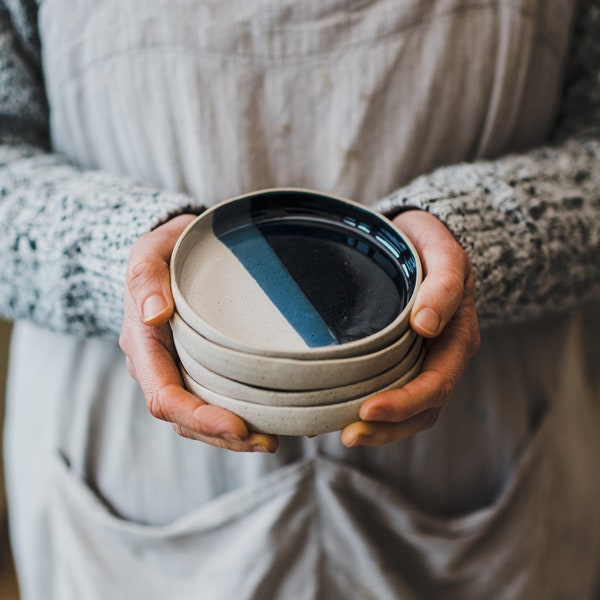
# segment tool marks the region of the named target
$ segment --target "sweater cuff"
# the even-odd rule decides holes
[[[188,195],[155,190],[129,179],[94,171],[82,171],[68,164],[58,155],[34,153],[19,160],[17,155],[26,156],[25,150],[13,149],[11,159],[0,170],[0,181],[4,194],[0,208],[0,225],[5,233],[0,238],[0,253],[4,258],[0,271],[0,313],[11,319],[26,319],[53,330],[84,336],[109,334],[118,336],[122,323],[125,274],[130,249],[139,237],[177,215],[187,212],[199,214],[204,207]]]

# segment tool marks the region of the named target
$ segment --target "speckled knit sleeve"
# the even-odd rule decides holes
[[[120,330],[124,271],[130,247],[139,236],[171,216],[187,209],[193,200],[185,196],[148,189],[132,181],[97,172],[81,171],[67,164],[60,156],[48,152],[47,117],[36,29],[36,4],[34,0],[0,0],[0,314],[11,319],[26,319],[55,330],[83,335],[116,334]],[[521,155],[442,168],[420,178],[381,201],[378,208],[388,212],[407,205],[426,209],[442,219],[467,251],[473,263],[477,284],[477,304],[482,325],[538,317],[600,297],[600,3],[596,0],[581,0],[566,96],[555,136],[556,143]]]
[[[535,318],[570,309],[579,304],[600,299],[600,3],[596,0],[581,0],[576,24],[563,104],[552,143],[523,154],[507,156],[495,161],[482,161],[445,167],[418,178],[381,201],[378,206],[383,212],[392,213],[403,207],[415,207],[430,211],[445,223],[469,255],[475,272],[477,306],[482,327],[507,322]]]
[[[130,248],[137,238],[171,216],[187,210],[198,212],[202,207],[192,206],[193,200],[183,195],[166,193],[145,187],[133,181],[97,172],[81,171],[66,163],[62,157],[48,152],[48,118],[39,60],[39,42],[36,37],[36,3],[30,0],[0,0],[0,315],[10,319],[27,319],[47,328],[84,336],[109,334],[117,335],[122,321],[122,301],[125,269]]]

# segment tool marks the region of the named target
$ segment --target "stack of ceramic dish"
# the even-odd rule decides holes
[[[171,325],[185,384],[190,391],[207,402],[232,411],[244,419],[252,430],[285,435],[312,435],[337,430],[358,419],[359,408],[365,398],[382,389],[404,385],[419,372],[424,353],[422,339],[409,328],[409,315],[422,275],[419,259],[410,241],[382,216],[353,202],[312,191],[295,189],[273,189],[242,196],[215,206],[193,221],[178,240],[171,259],[172,286],[176,309]]]

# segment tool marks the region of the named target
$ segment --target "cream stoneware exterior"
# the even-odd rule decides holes
[[[313,360],[276,357],[245,353],[219,345],[205,338],[195,331],[176,313],[170,321],[174,339],[179,347],[184,348],[191,358],[205,367],[225,377],[250,385],[266,388],[285,390],[310,390],[354,384],[382,373],[400,362],[414,341],[416,333],[410,328],[393,344],[370,354],[340,358]]]
[[[330,404],[349,400],[356,397],[374,393],[396,381],[413,366],[419,355],[423,344],[422,338],[417,336],[407,353],[399,363],[381,374],[358,383],[339,387],[293,392],[282,390],[265,389],[247,385],[216,374],[192,359],[182,347],[177,348],[181,364],[191,379],[203,387],[228,397],[254,403],[277,406],[309,406]]]
[[[292,436],[309,435],[317,435],[342,429],[347,425],[359,419],[359,408],[368,396],[361,397],[339,403],[315,406],[268,406],[229,398],[205,388],[196,382],[186,373],[182,371],[185,384],[189,391],[208,403],[226,409],[240,416],[247,424],[251,430],[272,434]],[[425,353],[424,347],[413,367],[401,377],[386,388],[387,389],[404,386],[419,373]]]

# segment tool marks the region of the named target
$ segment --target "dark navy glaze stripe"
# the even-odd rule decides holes
[[[224,243],[259,285],[266,295],[309,347],[319,347],[337,344],[337,340],[325,322],[291,276],[257,228],[248,225],[223,234],[215,233],[220,241]]]
[[[354,236],[354,232],[319,226],[315,223],[311,225],[275,224],[258,226],[267,242],[333,333],[340,344],[363,338],[383,329],[401,312],[403,297],[392,276],[396,274],[390,262],[375,245],[361,237]]]

